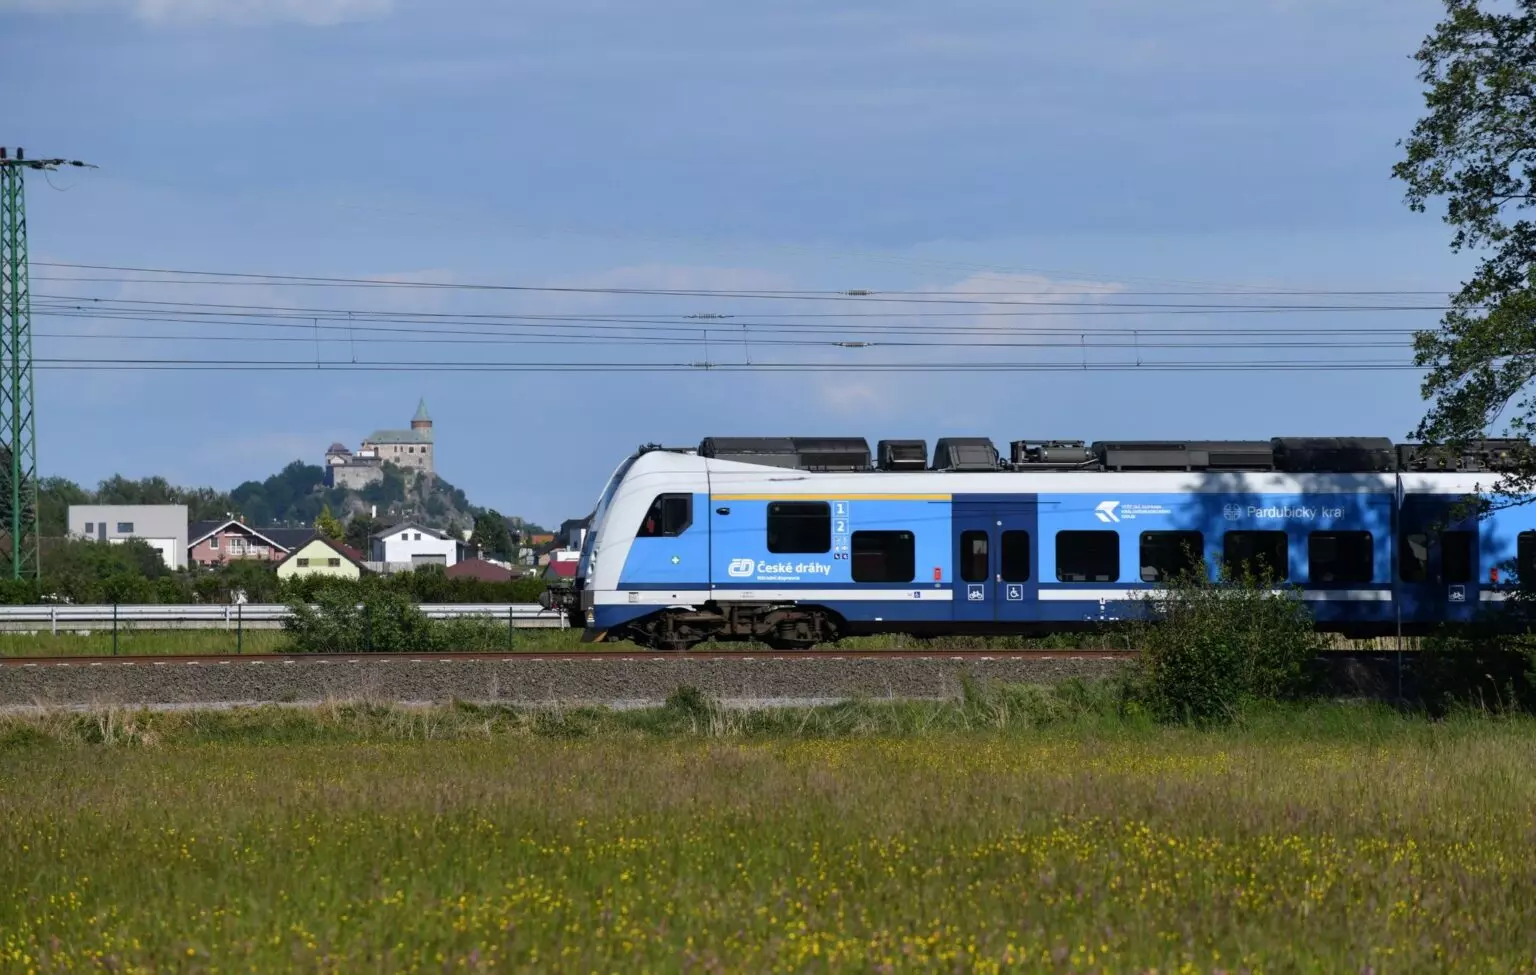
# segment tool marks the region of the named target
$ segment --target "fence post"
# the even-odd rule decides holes
[[[371,605],[365,601],[363,605],[365,632],[365,652],[373,652],[373,635]]]
[[[50,610],[51,635],[57,637],[57,604],[51,604]]]
[[[237,655],[243,654],[243,604],[237,604],[236,609],[237,650]]]
[[[118,632],[118,603],[114,600],[113,607],[113,655],[118,656],[118,643],[119,639]]]
[[[508,649],[511,650],[515,649],[515,606],[509,606],[508,611]]]

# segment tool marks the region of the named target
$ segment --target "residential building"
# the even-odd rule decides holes
[[[386,571],[406,571],[425,565],[439,565],[450,567],[474,554],[474,549],[464,541],[444,532],[411,522],[407,522],[376,532],[371,539],[371,560],[384,566]]]
[[[66,526],[71,537],[119,544],[131,538],[142,540],[158,551],[169,568],[185,568],[187,564],[188,536],[188,508],[184,505],[69,505]]]
[[[585,538],[591,521],[591,515],[576,519],[568,519],[563,522],[558,533],[558,540],[565,548],[580,551],[583,547]]]
[[[321,575],[350,579],[360,578],[364,571],[361,554],[343,544],[315,535],[308,541],[299,545],[277,564],[276,573],[280,579],[288,579],[302,576]]]
[[[548,554],[548,561],[545,565],[544,573],[545,579],[575,579],[579,565],[580,552],[566,549],[558,549]]]
[[[422,399],[408,429],[383,429],[375,431],[364,438],[356,454],[340,443],[333,443],[325,455],[326,484],[330,486],[357,489],[383,479],[383,464],[392,463],[410,472],[435,473],[433,422]]]
[[[470,578],[488,582],[502,582],[517,578],[518,574],[506,566],[480,558],[470,558],[458,562],[447,568],[446,575],[451,578]]]
[[[237,519],[221,521],[195,522],[188,527],[189,563],[204,566],[239,560],[279,561],[316,534],[312,529],[255,529]]]

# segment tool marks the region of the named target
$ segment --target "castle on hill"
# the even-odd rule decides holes
[[[359,489],[383,479],[383,464],[392,463],[408,472],[435,473],[433,447],[433,422],[422,399],[408,429],[386,429],[376,430],[363,439],[357,452],[353,452],[340,442],[333,443],[325,453],[326,485],[332,487]]]

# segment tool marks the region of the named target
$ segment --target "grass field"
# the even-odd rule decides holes
[[[1431,723],[1368,707],[1325,706],[1256,716],[1227,732],[1164,731],[1112,714],[1093,690],[1020,690],[959,704],[851,705],[814,711],[737,714],[685,700],[655,712],[518,712],[461,707],[426,711],[341,707],[224,713],[54,715],[0,720],[0,969],[33,972],[754,971],[1395,972],[1532,970],[1536,885],[1536,723],[1486,719]]]

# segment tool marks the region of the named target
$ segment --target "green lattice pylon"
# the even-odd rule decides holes
[[[40,568],[34,387],[24,183],[25,162],[0,158],[0,465],[0,487],[0,532],[5,533],[0,578],[22,579],[38,577]]]

